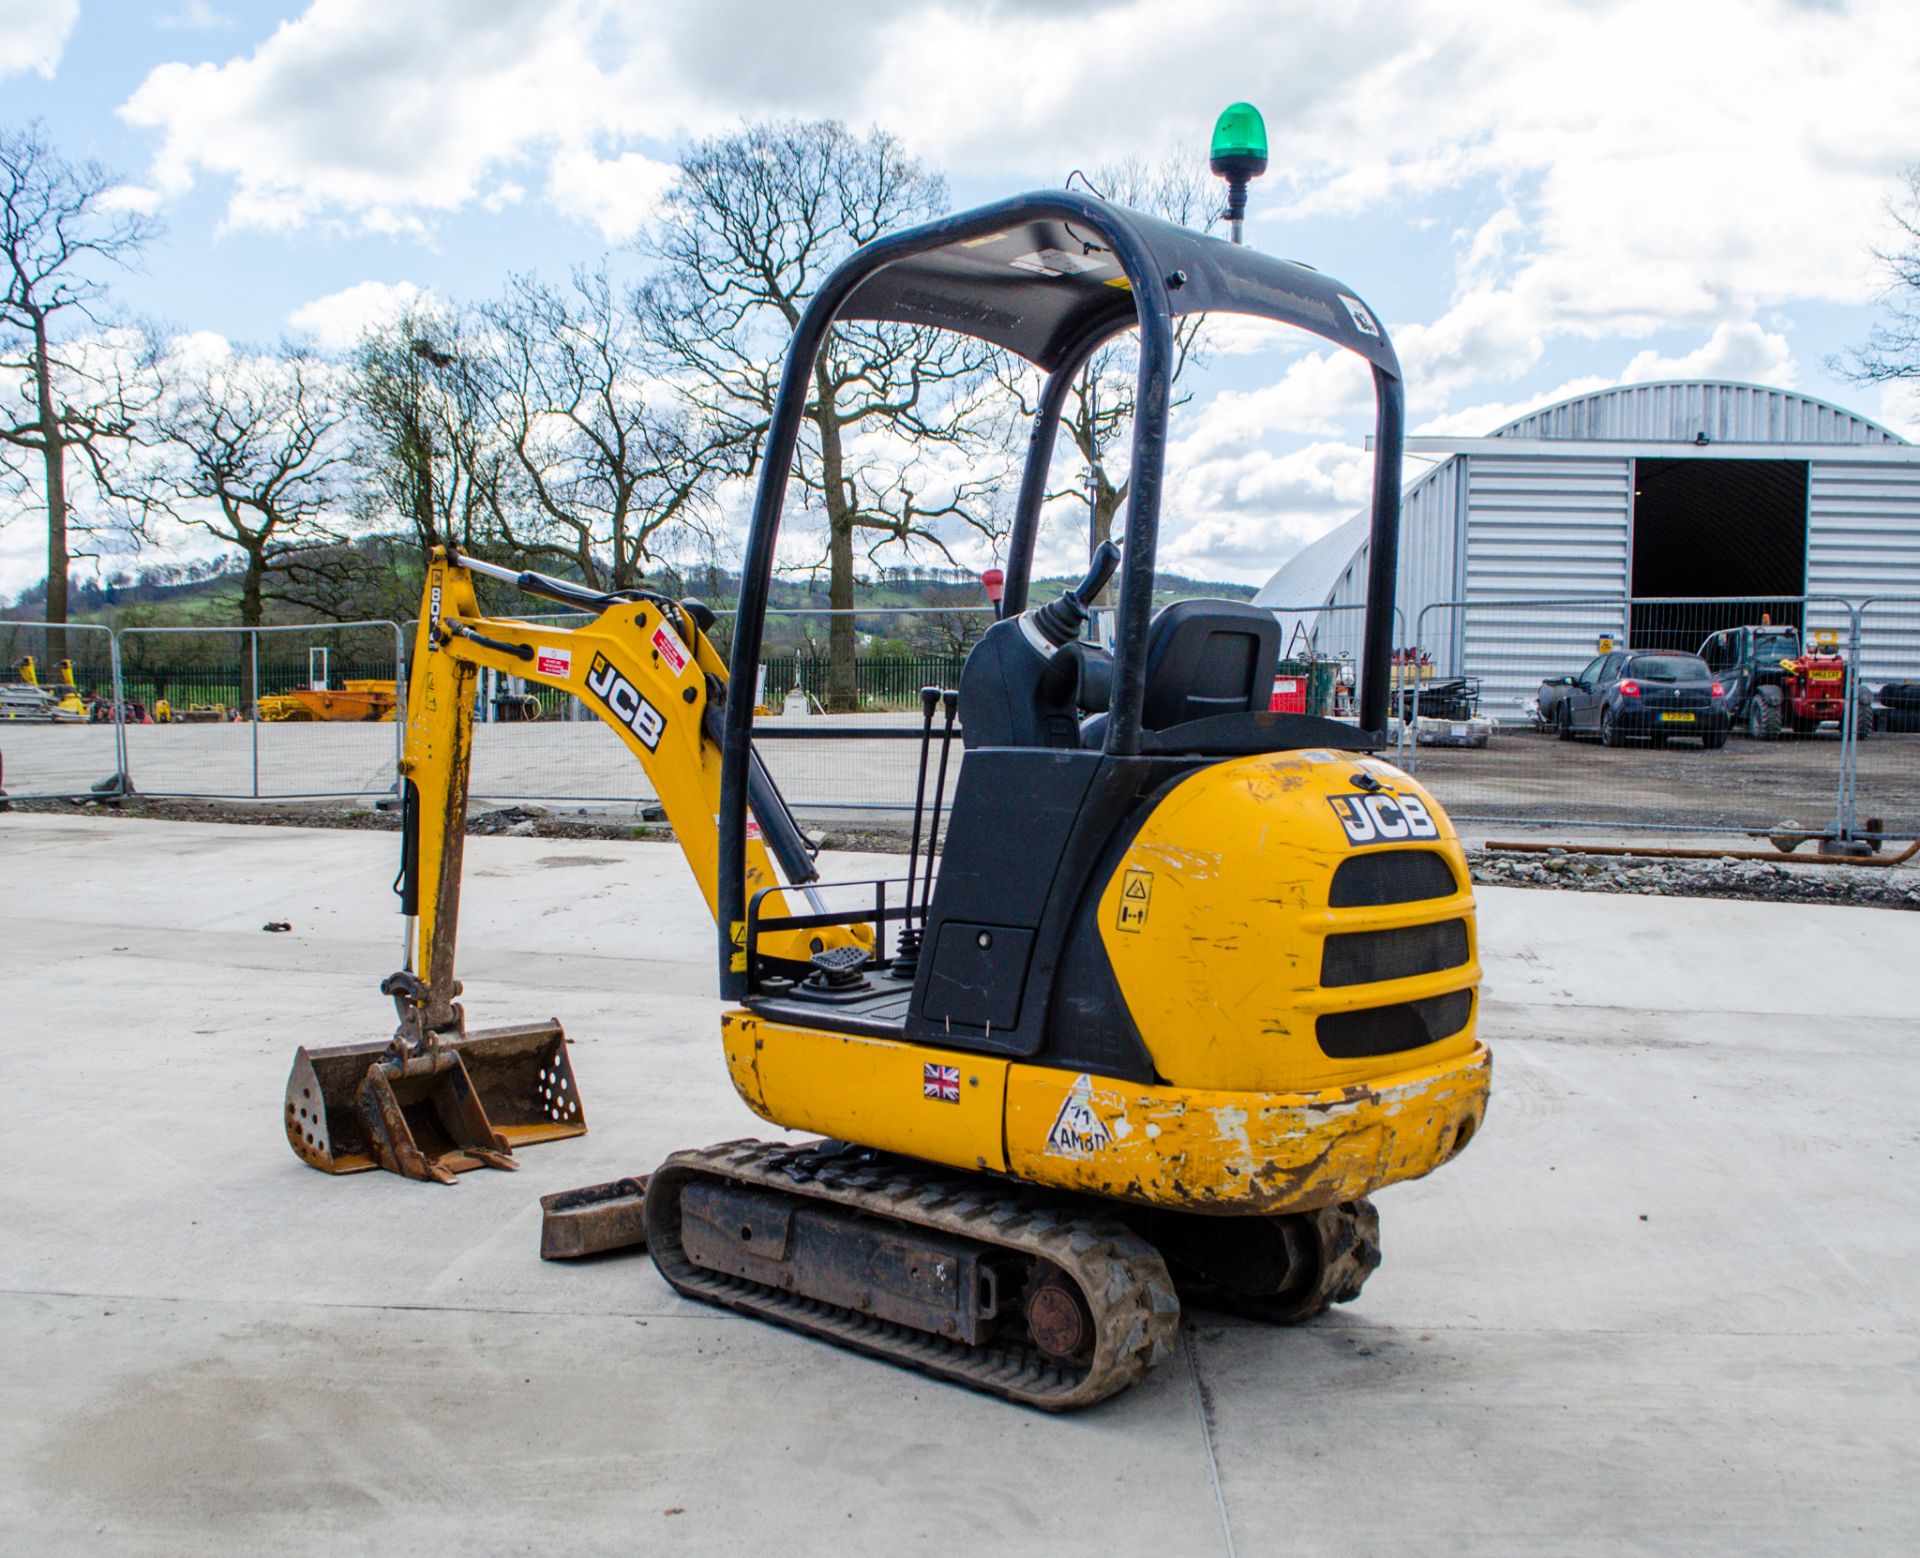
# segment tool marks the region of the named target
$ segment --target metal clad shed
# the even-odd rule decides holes
[[[1863,416],[1797,392],[1750,384],[1680,381],[1619,387],[1571,399],[1528,414],[1482,438],[1409,438],[1408,453],[1438,460],[1409,484],[1403,501],[1398,600],[1409,640],[1420,639],[1445,672],[1482,676],[1491,709],[1507,710],[1543,676],[1578,668],[1600,632],[1627,633],[1643,480],[1655,470],[1713,481],[1713,471],[1681,462],[1734,461],[1714,469],[1731,481],[1736,470],[1805,470],[1804,499],[1793,497],[1792,565],[1807,594],[1845,598],[1904,596],[1916,601],[1869,609],[1863,623],[1863,670],[1868,679],[1920,678],[1920,449]],[[1366,529],[1349,524],[1275,573],[1257,599],[1274,605],[1344,607],[1364,601]],[[1739,489],[1683,513],[1701,562],[1682,566],[1685,587],[1639,593],[1698,596],[1743,594],[1714,566],[1743,547]],[[1357,650],[1357,629],[1342,612],[1320,618],[1319,644],[1336,652]],[[1620,603],[1557,613],[1497,606],[1578,596]],[[1420,632],[1423,608],[1448,600],[1472,603],[1467,609],[1430,611]],[[1327,549],[1342,535],[1352,536],[1344,564]]]

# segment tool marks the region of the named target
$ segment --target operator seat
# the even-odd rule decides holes
[[[1171,602],[1153,617],[1147,636],[1143,729],[1160,730],[1216,715],[1267,711],[1280,652],[1280,626],[1271,612],[1247,602],[1211,599],[1191,599]],[[1082,724],[1082,747],[1099,748],[1104,742],[1107,714],[1095,714]]]

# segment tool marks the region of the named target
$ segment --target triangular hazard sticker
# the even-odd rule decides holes
[[[1111,1147],[1113,1139],[1110,1131],[1095,1110],[1091,1101],[1091,1079],[1082,1074],[1064,1100],[1046,1139],[1046,1151],[1051,1155],[1084,1158]]]

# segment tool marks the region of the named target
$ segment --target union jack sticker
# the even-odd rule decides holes
[[[960,1075],[958,1067],[928,1063],[923,1065],[923,1095],[925,1099],[957,1104],[960,1100]]]

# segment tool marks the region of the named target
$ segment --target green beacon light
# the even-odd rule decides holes
[[[1249,181],[1265,172],[1268,164],[1268,142],[1264,119],[1252,104],[1238,101],[1223,111],[1216,122],[1211,143],[1210,171],[1228,182],[1227,217],[1231,242],[1241,244]]]

